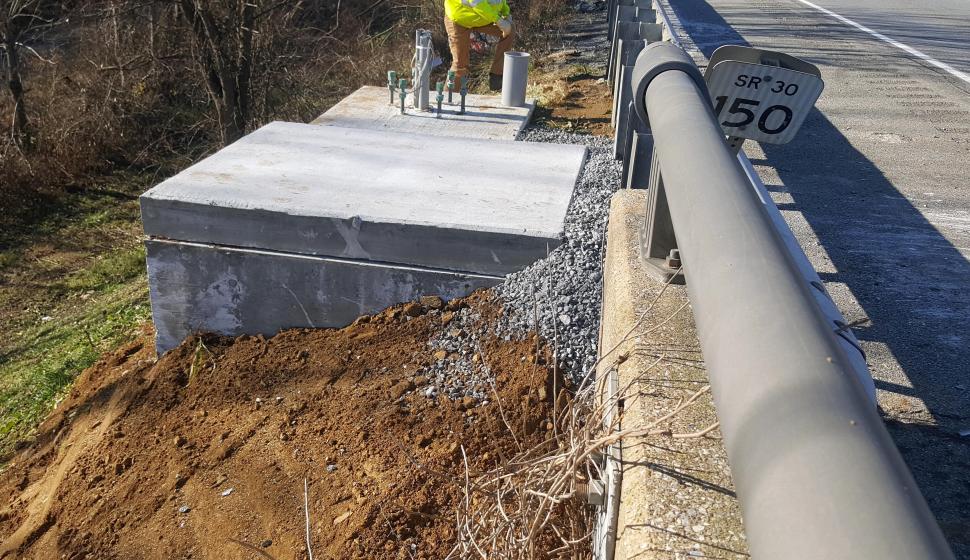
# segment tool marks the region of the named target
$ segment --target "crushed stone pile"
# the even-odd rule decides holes
[[[567,212],[563,243],[546,258],[511,276],[493,291],[504,305],[505,312],[498,325],[500,333],[510,338],[532,331],[537,332],[553,346],[559,366],[579,383],[590,371],[597,358],[597,347],[602,296],[602,280],[606,233],[610,198],[620,186],[621,166],[612,156],[612,139],[543,128],[532,128],[524,134],[523,140],[539,142],[585,144],[589,149],[589,157]]]
[[[589,157],[567,212],[563,242],[545,258],[519,272],[509,275],[505,281],[487,292],[503,310],[496,321],[482,321],[475,310],[465,308],[445,310],[442,315],[444,328],[432,333],[428,345],[433,360],[418,373],[429,381],[423,390],[428,397],[443,396],[453,400],[470,398],[478,402],[487,402],[494,374],[482,359],[481,341],[495,337],[508,341],[520,341],[536,332],[549,344],[554,355],[552,364],[578,385],[589,374],[597,358],[600,310],[602,298],[602,275],[609,202],[620,183],[621,167],[612,157],[612,141],[608,138],[538,127],[525,130],[521,139],[525,141],[582,144],[589,148]]]

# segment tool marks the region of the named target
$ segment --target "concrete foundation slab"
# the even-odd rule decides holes
[[[436,112],[417,111],[406,102],[407,114],[401,115],[399,98],[395,95],[395,105],[390,105],[390,94],[387,87],[364,86],[334,106],[310,124],[327,125],[374,130],[404,132],[453,137],[499,140],[514,140],[530,120],[535,108],[535,100],[528,100],[523,107],[502,107],[501,96],[469,94],[466,98],[466,113],[458,115],[460,95],[455,91],[452,104],[448,104],[446,91],[442,114],[439,119]],[[436,94],[431,95],[431,106],[436,108]]]
[[[467,295],[476,289],[491,286],[501,281],[500,277],[459,273],[447,271],[245,249],[173,241],[147,240],[146,244],[152,312],[156,331],[156,346],[160,354],[175,347],[187,336],[195,332],[211,332],[224,335],[261,334],[270,336],[285,328],[343,327],[363,314],[372,314],[389,306],[426,295],[437,295],[446,299]]]
[[[586,148],[581,146],[448,138],[394,132],[276,122],[268,125],[146,192],[141,199],[145,233],[151,237],[290,253],[354,259],[501,276],[527,266],[557,246],[574,187],[585,161]]]

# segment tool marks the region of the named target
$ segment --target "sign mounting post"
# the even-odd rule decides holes
[[[774,144],[784,144],[792,139],[813,107],[824,87],[818,68],[811,64],[783,53],[741,46],[725,46],[717,49],[711,57],[705,77],[712,101],[715,117],[727,136],[731,148],[738,153],[745,139]]]

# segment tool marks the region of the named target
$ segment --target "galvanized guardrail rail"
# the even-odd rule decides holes
[[[608,12],[613,51],[609,76],[617,81],[617,157],[624,159],[626,186],[650,188],[641,256],[669,280],[683,270],[753,558],[763,559],[950,559],[953,554],[876,410],[874,388],[860,348],[744,156],[738,154],[739,141],[729,141],[715,113],[705,79],[689,55],[679,45],[664,3],[647,7],[646,0],[610,0]],[[660,21],[666,41],[651,42],[630,37],[631,26],[618,27],[625,16],[628,21],[638,21],[642,14]],[[775,121],[762,127],[774,131],[788,125],[786,121]]]

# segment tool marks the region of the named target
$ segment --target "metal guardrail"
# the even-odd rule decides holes
[[[873,405],[868,371],[860,372],[855,347],[839,336],[804,270],[804,254],[794,252],[758,188],[752,188],[752,176],[729,145],[714,113],[705,80],[689,55],[675,44],[664,42],[644,46],[632,70],[632,115],[640,124],[626,127],[626,135],[647,134],[652,141],[652,157],[631,167],[650,164],[651,189],[644,243],[649,258],[651,243],[677,247],[684,273],[752,555],[761,559],[949,559],[953,556],[934,518]],[[661,5],[657,19],[669,17]],[[626,153],[631,159],[643,151]]]

